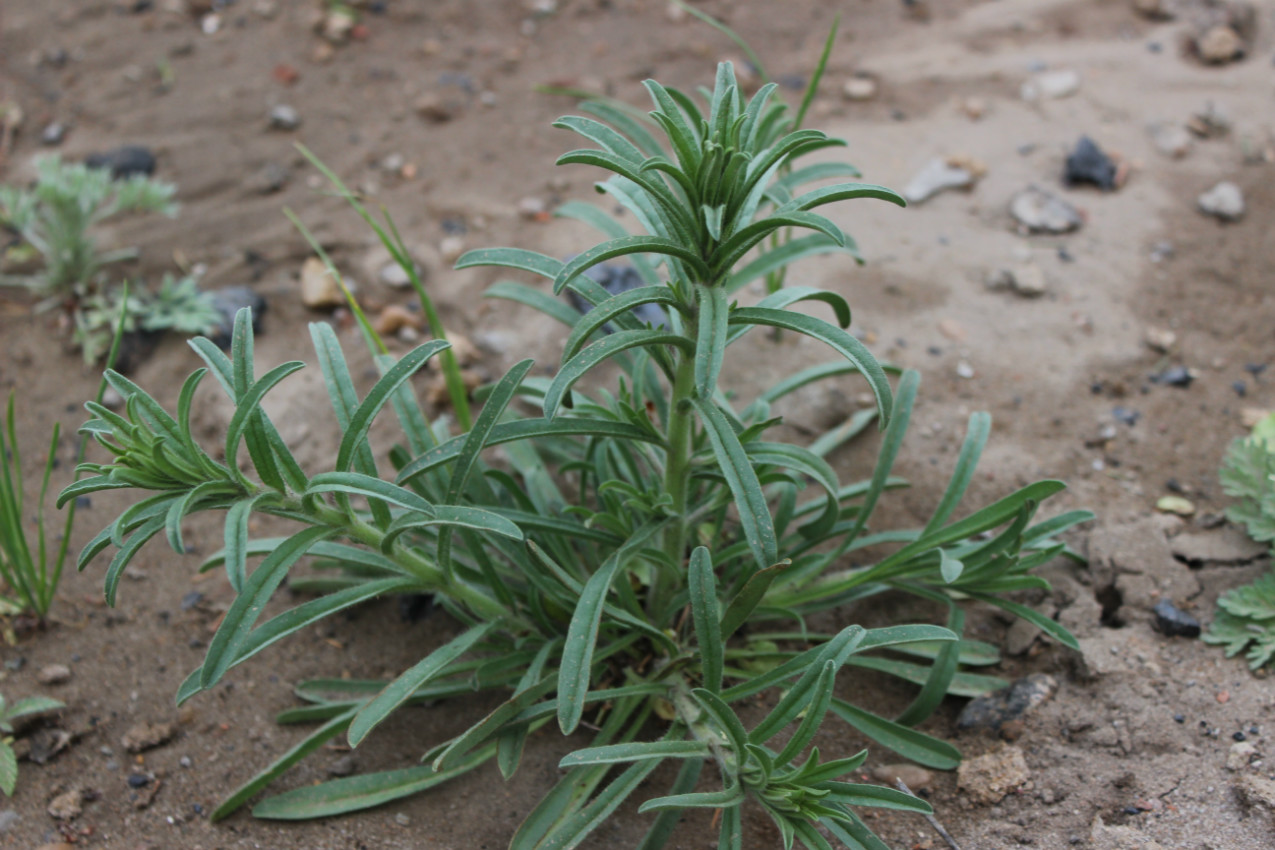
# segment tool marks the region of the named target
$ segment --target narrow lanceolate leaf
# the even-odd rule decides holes
[[[564,734],[571,734],[581,720],[591,675],[592,659],[598,635],[603,604],[612,582],[621,565],[623,550],[619,550],[610,556],[585,584],[570,623],[559,674],[558,718],[560,727]]]
[[[857,367],[868,381],[876,402],[880,418],[880,427],[884,428],[888,423],[892,409],[892,395],[884,370],[864,345],[845,331],[825,321],[809,316],[784,310],[773,310],[762,308],[742,308],[731,311],[730,324],[750,324],[763,325],[795,331],[819,340],[831,346]]]
[[[691,793],[654,798],[646,801],[639,806],[639,813],[669,809],[694,808],[725,808],[739,806],[746,797],[743,787],[737,784],[719,791]]]
[[[484,297],[508,300],[523,304],[539,311],[570,327],[574,326],[581,316],[580,312],[565,302],[529,286],[511,281],[497,281],[484,292]]]
[[[797,730],[775,758],[776,765],[781,766],[788,764],[800,754],[810,742],[818,731],[831,702],[836,672],[836,663],[832,659],[824,663],[814,688],[814,693]]]
[[[290,537],[271,552],[253,573],[228,611],[210,644],[202,669],[200,680],[201,688],[206,689],[215,684],[234,663],[254,624],[274,591],[282,581],[293,564],[315,544],[336,534],[336,530],[320,527],[309,527]]]
[[[971,592],[970,596],[1001,608],[1006,611],[1030,622],[1064,645],[1079,652],[1080,648],[1076,639],[1065,626],[1033,609],[1021,604],[996,596]]]
[[[661,763],[657,760],[645,760],[633,764],[613,780],[595,797],[586,805],[557,825],[535,845],[519,844],[516,836],[510,850],[522,850],[526,847],[536,850],[573,850],[626,800]]]
[[[652,535],[664,526],[666,521],[646,525],[635,533],[600,566],[583,587],[569,626],[558,675],[558,721],[564,734],[572,734],[582,717],[590,682],[593,657],[599,631],[601,614],[612,583],[616,575],[632,553],[641,548]]]
[[[730,603],[721,621],[721,635],[723,642],[742,626],[760,603],[773,582],[791,565],[791,561],[786,559],[776,564],[753,573]]]
[[[688,348],[690,343],[684,336],[656,330],[627,330],[614,333],[589,345],[564,364],[546,392],[543,404],[546,418],[552,420],[572,386],[590,370],[603,361],[623,351],[638,347],[673,345]]]
[[[653,430],[645,430],[626,423],[580,416],[572,416],[553,419],[521,419],[497,424],[490,430],[484,443],[488,447],[510,442],[542,438],[548,439],[563,437],[607,437],[619,440],[647,442],[661,445],[660,436]],[[447,463],[459,456],[466,442],[466,435],[461,435],[445,442],[410,462],[399,471],[398,482],[405,483],[425,472]]]
[[[460,257],[454,267],[457,270],[477,266],[496,266],[512,268],[531,272],[553,280],[562,269],[564,264],[555,258],[539,253],[521,249],[509,248],[487,248],[467,252]]]
[[[711,399],[697,399],[693,403],[705,427],[719,466],[736,501],[746,540],[760,570],[777,562],[777,543],[770,510],[753,466],[726,417]]]
[[[351,415],[338,451],[335,467],[335,471],[342,472],[349,470],[355,456],[355,450],[366,443],[365,438],[374,418],[396,389],[414,374],[435,354],[451,346],[446,340],[432,340],[415,348],[396,363],[379,379],[359,406]]]
[[[354,709],[349,709],[334,717],[317,729],[232,793],[210,814],[210,821],[216,822],[235,812],[249,799],[297,763],[345,730],[354,715]]]
[[[711,755],[707,744],[697,741],[651,741],[619,744],[588,748],[571,753],[560,760],[559,769],[565,769],[586,765],[607,764],[669,758],[705,758]]]
[[[721,689],[724,664],[724,653],[715,578],[709,549],[701,546],[695,549],[690,559],[688,581],[694,626],[700,651],[704,687],[715,693],[719,693]]]
[[[939,504],[922,533],[923,537],[942,527],[959,503],[973,477],[978,461],[989,435],[991,424],[991,416],[984,412],[974,412],[969,418],[966,437],[964,441],[948,486]]]
[[[669,286],[661,284],[630,290],[611,297],[578,320],[564,347],[562,359],[565,362],[575,356],[588,341],[591,336],[612,320],[627,313],[635,307],[647,304],[677,304],[677,299]]]
[[[831,711],[873,741],[918,764],[941,770],[952,770],[960,764],[962,754],[956,748],[944,741],[878,716],[842,700],[834,699],[831,705]]]
[[[371,499],[378,499],[393,505],[420,512],[429,516],[435,515],[433,505],[411,491],[373,476],[352,472],[331,472],[318,474],[311,478],[309,485],[304,495],[311,496],[331,492],[362,496]]]
[[[616,257],[640,253],[651,253],[672,256],[687,263],[703,280],[708,278],[708,267],[695,251],[680,242],[665,237],[636,235],[611,240],[580,254],[564,266],[554,279],[554,293],[559,295],[569,282],[589,268]]]
[[[635,850],[662,850],[666,845],[673,832],[681,819],[681,812],[674,810],[666,810],[659,815]],[[691,759],[684,762],[670,790],[673,795],[688,793],[694,789],[705,764],[705,760]]]
[[[930,716],[937,708],[947,693],[958,666],[960,647],[959,640],[943,644],[931,668],[930,674],[921,691],[910,705],[895,719],[899,723],[906,726],[914,726]],[[964,612],[959,605],[952,603],[947,626],[958,637],[964,632]]]
[[[728,297],[723,287],[699,285],[695,288],[699,298],[699,317],[694,366],[696,391],[701,398],[708,399],[713,397],[722,365],[727,339],[727,326],[730,306]]]
[[[459,658],[496,627],[497,623],[488,622],[469,629],[451,641],[435,650],[394,680],[357,714],[350,725],[348,738],[351,746],[357,746],[371,730],[411,697],[415,691],[445,671],[447,667]]]
[[[429,764],[404,769],[343,778],[312,786],[306,786],[266,799],[252,809],[253,816],[264,819],[303,820],[331,816],[374,807],[444,783],[480,765],[494,755],[497,746],[493,743],[478,750],[456,766],[446,770],[437,771]]]

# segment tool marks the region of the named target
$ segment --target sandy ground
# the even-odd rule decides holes
[[[970,504],[1044,476],[1066,480],[1072,488],[1050,508],[1091,507],[1100,518],[1072,541],[1092,558],[1089,568],[1053,565],[1054,597],[1024,600],[1057,614],[1083,641],[1081,655],[1048,644],[976,609],[971,631],[1008,649],[1000,676],[1051,673],[1060,689],[1002,739],[956,729],[957,699],[924,727],[955,740],[969,757],[1020,750],[1030,775],[998,804],[981,803],[942,774],[927,789],[941,820],[962,847],[1125,847],[1239,850],[1272,846],[1275,827],[1259,792],[1275,730],[1275,689],[1214,649],[1152,630],[1150,608],[1162,596],[1208,620],[1218,593],[1258,575],[1266,562],[1215,516],[1227,506],[1215,470],[1246,409],[1275,407],[1268,364],[1275,325],[1271,108],[1275,15],[1259,3],[1256,35],[1244,61],[1206,68],[1181,49],[1190,18],[1152,22],[1121,1],[929,2],[928,17],[892,0],[722,2],[697,4],[729,21],[785,80],[809,74],[835,11],[843,25],[813,124],[849,140],[849,156],[872,181],[901,188],[933,157],[972,156],[988,169],[974,189],[944,193],[905,211],[862,202],[831,211],[863,247],[869,266],[811,260],[789,278],[845,292],[878,357],[921,370],[924,381],[901,471],[915,483],[887,506],[894,520],[922,522],[938,497],[970,411],[989,409],[997,422]],[[307,250],[280,211],[292,207],[352,274],[373,308],[409,299],[376,281],[372,235],[322,187],[291,146],[303,141],[341,175],[388,206],[424,264],[447,323],[485,347],[479,369],[492,376],[526,355],[551,365],[562,343],[546,321],[479,297],[492,272],[447,270],[448,235],[468,246],[519,245],[562,256],[579,250],[586,235],[569,222],[524,219],[519,200],[588,199],[592,173],[550,164],[572,142],[548,125],[573,102],[531,91],[534,84],[578,85],[642,104],[641,80],[651,75],[687,89],[710,81],[715,62],[740,55],[721,35],[650,0],[561,0],[555,14],[535,16],[522,2],[390,2],[366,17],[367,39],[330,49],[309,28],[314,4],[278,2],[269,18],[243,0],[223,11],[215,34],[159,1],[134,14],[122,0],[15,0],[0,11],[0,99],[20,103],[27,121],[0,166],[5,181],[26,180],[46,123],[65,122],[64,157],[141,143],[158,152],[160,176],[180,186],[178,219],[124,221],[105,239],[142,248],[134,273],[154,278],[178,262],[207,266],[206,287],[250,284],[271,302],[257,357],[267,365],[310,354],[306,322],[333,319],[300,306],[295,277]],[[391,676],[453,630],[443,616],[402,624],[392,601],[368,606],[244,665],[219,689],[178,712],[171,700],[231,597],[229,586],[156,545],[144,552],[114,611],[100,604],[101,563],[66,579],[51,629],[0,649],[6,698],[48,692],[69,704],[60,724],[79,738],[47,765],[24,764],[16,797],[0,802],[0,844],[21,848],[61,841],[107,848],[500,848],[554,777],[567,742],[542,734],[513,782],[500,784],[493,769],[379,810],[318,823],[279,826],[240,814],[214,827],[206,818],[221,796],[299,738],[271,720],[305,676]],[[57,322],[11,291],[0,291],[0,389],[18,393],[23,445],[38,445],[56,420],[72,427],[97,380],[63,344]],[[458,702],[403,715],[354,754],[360,770],[404,766],[485,706]],[[285,384],[274,408],[300,411],[283,428],[313,470],[336,446],[316,372]],[[1085,225],[1066,236],[1023,236],[1007,210],[1012,196],[1035,183],[1081,208]],[[1129,179],[1117,192],[1061,186],[1064,157],[1083,134],[1128,163]],[[1231,117],[1229,133],[1194,142],[1180,160],[1159,153],[1147,130],[1153,122],[1185,123],[1213,102]],[[816,347],[781,341],[726,376],[741,393],[824,356]],[[859,406],[863,387],[851,384],[797,397],[786,419],[799,432],[828,426]],[[174,338],[138,367],[135,378],[169,405],[196,358]],[[1196,197],[1222,179],[1238,184],[1249,209],[1227,225],[1197,211]],[[870,821],[894,848],[943,846],[923,820],[884,816]],[[1044,277],[1047,292],[1036,299],[986,288],[989,273],[1031,265]],[[137,721],[177,723],[175,739],[138,757],[124,752],[120,737]],[[1079,89],[1066,98],[1024,100],[1019,89],[1042,70],[1078,71]],[[644,821],[629,809],[583,846],[631,847]],[[910,695],[892,683],[843,676],[842,690],[876,689],[881,713],[901,709]],[[932,614],[899,604],[881,611],[836,611],[835,622],[873,624]],[[283,779],[286,788],[319,780],[342,752],[324,751]],[[671,847],[715,847],[707,817],[689,816]],[[103,496],[84,512],[75,538],[85,541],[122,503]],[[77,787],[85,797],[79,817],[60,823],[45,812],[52,798]],[[1198,509],[1187,521],[1153,511],[1172,482]],[[852,752],[864,743],[850,730],[830,725],[819,742],[823,752]],[[845,481],[871,467],[869,441],[835,458]],[[303,123],[291,132],[269,129],[268,111],[281,103],[297,108]],[[845,100],[840,87],[857,72],[878,82],[871,100]],[[1258,761],[1234,771],[1225,766],[1238,733],[1257,748]],[[779,847],[779,835],[754,811],[747,847]],[[187,540],[204,553],[218,547],[219,528],[194,522]],[[1155,384],[1149,377],[1179,364],[1194,371],[1189,388]],[[39,686],[36,673],[54,662],[72,669],[65,685]],[[211,437],[227,415],[208,395],[199,421]],[[259,175],[269,165],[289,177],[279,193],[262,194]],[[416,114],[423,95],[441,101],[450,120],[432,121]],[[1147,329],[1172,330],[1176,338],[1164,353],[1147,347]],[[144,795],[126,784],[135,771],[155,777]],[[356,332],[336,318],[349,352],[360,348]],[[1138,413],[1135,425],[1116,419],[1116,407]],[[415,168],[388,172],[389,156]]]

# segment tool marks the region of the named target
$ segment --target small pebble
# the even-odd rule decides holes
[[[1151,376],[1151,382],[1180,388],[1188,388],[1195,378],[1193,371],[1183,366],[1171,366],[1160,373]]]
[[[1197,204],[1202,212],[1225,222],[1231,222],[1239,220],[1245,213],[1245,204],[1242,192],[1236,184],[1228,181],[1222,181],[1198,197]]]
[[[139,788],[144,787],[150,783],[151,779],[150,777],[144,774],[130,774],[127,779],[127,784],[132,788]]]
[[[269,115],[269,121],[271,128],[284,131],[296,130],[301,124],[301,118],[299,112],[292,106],[281,104],[271,108]]]
[[[59,122],[53,122],[44,127],[41,133],[41,143],[50,147],[59,145],[64,140],[67,130],[66,125]]]
[[[36,677],[38,682],[47,685],[57,685],[67,682],[71,677],[71,670],[66,665],[58,664],[52,664],[44,667],[38,672]]]
[[[1201,626],[1198,620],[1177,608],[1169,599],[1161,599],[1153,608],[1156,628],[1163,634],[1169,637],[1183,637],[1196,638],[1201,634]]]
[[[876,96],[878,89],[877,80],[865,75],[856,75],[847,80],[842,89],[843,98],[853,102],[870,100]]]
[[[126,145],[100,153],[91,154],[85,158],[84,163],[91,168],[106,168],[110,170],[114,179],[123,179],[136,175],[150,176],[154,174],[157,164],[155,155],[148,149],[139,145]]]

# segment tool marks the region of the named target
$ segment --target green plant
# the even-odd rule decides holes
[[[8,595],[0,594],[0,614],[13,615],[29,610],[42,620],[51,605],[68,551],[74,508],[69,508],[61,538],[52,554],[49,549],[44,506],[58,447],[60,428],[55,423],[41,478],[40,490],[34,506],[34,545],[28,534],[26,511],[32,507],[26,500],[20,452],[16,436],[14,409],[14,394],[10,392],[6,417],[0,432],[0,579],[8,590]]]
[[[60,425],[55,422],[41,477],[40,489],[33,507],[27,501],[20,450],[17,439],[14,402],[16,397],[10,392],[5,419],[0,425],[0,586],[8,595],[0,593],[0,615],[11,616],[31,612],[42,625],[54,599],[68,553],[78,503],[74,500],[67,508],[60,537],[56,542],[56,549],[51,553],[44,508],[60,438]],[[114,363],[121,337],[125,330],[125,314],[121,310],[116,316],[116,326],[107,361],[108,368]],[[85,435],[79,441],[75,462],[77,466],[83,459],[88,440]],[[26,512],[34,507],[34,535],[28,533],[30,519]],[[96,401],[100,404],[106,385],[104,379],[99,385]],[[129,288],[125,285],[121,292],[126,299]]]
[[[6,704],[4,697],[0,694],[0,790],[7,796],[12,796],[16,788],[18,773],[17,756],[12,748],[14,728],[13,722],[22,717],[62,708],[64,704],[56,700],[40,697],[27,698],[19,701],[11,707]]]
[[[533,286],[498,281],[487,294],[529,304],[569,326],[562,363],[553,379],[532,376],[526,359],[485,390],[471,427],[455,435],[420,409],[408,379],[448,344],[431,340],[395,361],[363,325],[382,377],[360,398],[332,328],[313,324],[310,333],[342,437],[333,470],[311,474],[300,468],[260,403],[269,390],[304,364],[287,362],[256,377],[250,318],[238,314],[229,357],[203,339],[191,343],[206,363],[182,387],[175,417],[126,377],[105,376],[127,401],[121,415],[91,403],[85,430],[112,454],[60,497],[128,487],[147,492],[87,545],[80,566],[115,544],[104,584],[112,604],[124,566],[159,533],[180,553],[183,518],[200,511],[225,511],[225,548],[203,564],[223,568],[237,594],[201,664],[179,688],[179,703],[215,685],[234,666],[324,617],[384,594],[431,592],[463,630],[392,680],[314,680],[296,686],[304,705],[279,715],[282,723],[319,722],[319,728],[229,796],[212,817],[231,814],[301,759],[338,735],[357,745],[399,707],[494,689],[504,701],[465,732],[424,750],[421,765],[300,787],[255,804],[257,817],[288,819],[319,817],[374,806],[436,785],[494,759],[505,777],[516,771],[529,733],[554,721],[565,734],[592,729],[593,742],[562,760],[566,772],[513,837],[513,848],[575,847],[669,758],[682,764],[666,795],[646,800],[638,811],[654,813],[642,850],[664,847],[685,808],[721,809],[721,848],[741,848],[744,800],[767,811],[790,846],[830,847],[825,831],[849,848],[883,848],[854,810],[873,806],[928,813],[928,803],[892,789],[845,781],[867,754],[823,760],[813,743],[829,715],[843,720],[879,744],[927,766],[950,769],[960,761],[955,748],[916,729],[947,694],[982,694],[1001,682],[974,669],[997,662],[995,648],[963,637],[962,599],[984,601],[1023,617],[1074,648],[1067,630],[1004,594],[1049,587],[1030,570],[1069,550],[1054,537],[1091,515],[1079,510],[1034,523],[1039,502],[1064,488],[1058,481],[1037,482],[953,521],[991,427],[987,414],[974,414],[950,483],[924,528],[868,531],[878,500],[902,482],[892,474],[920,379],[909,370],[891,387],[886,371],[850,333],[849,305],[834,293],[790,285],[753,306],[734,304],[731,294],[760,275],[821,249],[798,241],[748,260],[780,228],[808,228],[852,252],[839,226],[810,210],[840,200],[875,198],[903,204],[893,191],[861,183],[797,191],[823,172],[782,167],[806,153],[844,144],[817,131],[771,132],[784,116],[771,84],[745,103],[728,64],[721,66],[705,112],[688,95],[647,82],[672,158],[643,126],[622,113],[557,121],[598,145],[560,158],[613,171],[599,187],[647,230],[634,235],[596,208],[576,203],[564,209],[612,238],[565,263],[530,251],[502,248],[469,252],[457,265],[510,267],[549,279],[555,294],[569,287],[596,306],[585,316]],[[842,359],[797,372],[738,407],[718,386],[723,365],[754,327],[782,328],[826,342]],[[876,403],[806,448],[773,436],[784,397],[810,382],[846,374],[866,379]],[[918,624],[821,632],[810,617],[893,589],[911,593],[943,610],[947,627]],[[921,686],[913,704],[890,720],[835,694],[847,667],[882,671]],[[189,425],[196,388],[210,372],[237,406],[223,443],[215,453],[197,444]],[[843,486],[825,456],[876,421],[884,432],[872,478]],[[581,272],[618,256],[629,256],[648,286],[613,297]],[[367,437],[372,421],[388,404],[403,427],[405,443],[390,450],[393,480],[383,477]],[[263,608],[284,579],[323,594],[258,624]],[[287,537],[249,540],[249,517],[268,514],[299,526]],[[609,361],[620,370],[610,389],[581,390],[576,384]],[[668,312],[667,328],[642,326],[629,311],[649,302]],[[835,324],[788,308],[816,301],[832,309]],[[697,790],[705,764],[721,774],[717,790]],[[307,554],[318,572],[289,576]],[[773,693],[768,712],[751,698]]]
[[[1258,423],[1249,437],[1234,442],[1229,449],[1219,474],[1225,494],[1241,500],[1227,509],[1227,517],[1233,522],[1243,525],[1254,540],[1269,543],[1275,541],[1275,455],[1271,442],[1275,437],[1275,414]],[[1251,584],[1236,588],[1223,594],[1219,599],[1213,623],[1203,639],[1206,643],[1224,646],[1227,658],[1243,652],[1254,671],[1275,659],[1275,572],[1269,572]]]
[[[125,332],[160,332],[169,330],[188,335],[210,334],[222,324],[224,318],[214,305],[211,296],[199,289],[197,279],[190,275],[177,278],[166,272],[158,289],[152,294],[142,290],[133,294],[117,289],[99,291],[79,299],[72,313],[74,323],[73,340],[81,349],[85,363],[98,363],[109,347],[111,339],[122,314]]]
[[[91,232],[94,226],[121,213],[140,211],[175,215],[178,207],[172,200],[176,187],[138,174],[122,180],[113,179],[110,170],[63,162],[57,155],[41,158],[36,162],[37,180],[30,189],[0,185],[0,225],[13,230],[43,257],[43,267],[33,274],[0,276],[0,285],[22,285],[40,294],[60,299],[88,295],[104,266],[136,256],[133,248],[100,252]]]

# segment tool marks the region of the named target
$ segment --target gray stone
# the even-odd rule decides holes
[[[1023,84],[1020,93],[1023,100],[1032,101],[1064,98],[1075,94],[1079,89],[1081,82],[1080,73],[1070,69],[1059,69],[1039,73],[1033,76],[1031,80]]]
[[[1078,209],[1069,202],[1036,186],[1032,186],[1016,194],[1010,203],[1010,212],[1022,229],[1029,232],[1048,233],[1066,233],[1079,229],[1084,220]]]
[[[272,129],[287,131],[296,130],[301,124],[301,118],[299,112],[292,106],[281,104],[271,108],[269,115],[269,122]]]
[[[1236,221],[1244,215],[1245,205],[1242,192],[1238,186],[1228,181],[1222,181],[1198,197],[1197,202],[1199,209],[1206,214],[1213,216],[1223,221]]]
[[[1036,673],[1021,679],[1002,689],[972,700],[959,715],[957,725],[960,730],[981,729],[997,731],[1007,722],[1019,719],[1053,697],[1058,688],[1058,681],[1052,675]]]
[[[935,158],[928,163],[917,173],[904,189],[902,193],[909,203],[918,204],[947,189],[971,187],[977,180],[976,174],[965,168],[952,165],[944,158]]]

